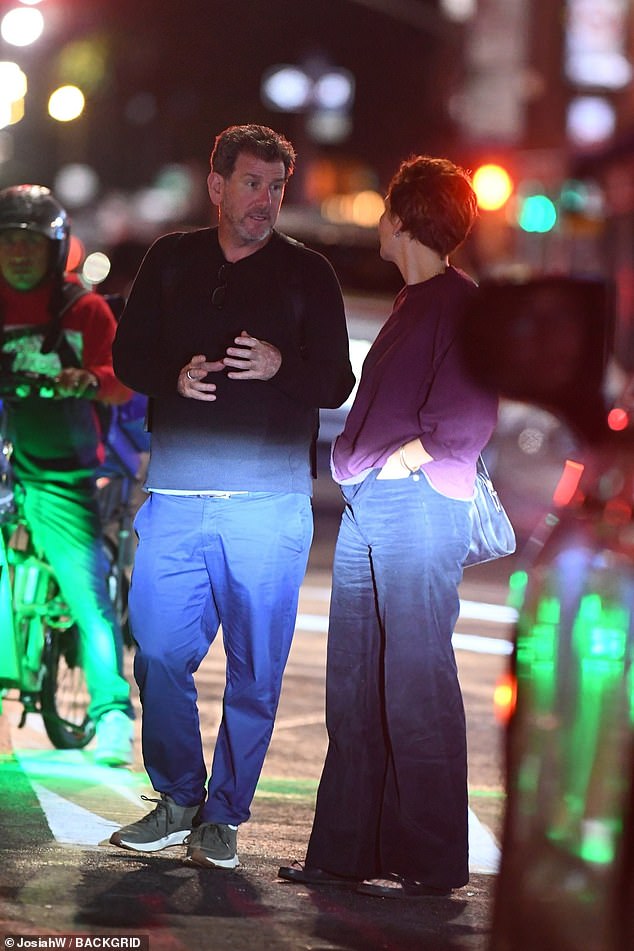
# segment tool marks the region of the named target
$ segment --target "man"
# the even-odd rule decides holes
[[[51,565],[80,632],[82,662],[90,695],[89,715],[96,723],[96,760],[113,767],[131,764],[133,725],[128,683],[121,674],[122,640],[106,587],[106,570],[95,491],[95,472],[105,456],[94,399],[114,404],[125,402],[132,394],[116,379],[112,368],[111,344],[117,324],[106,302],[97,294],[84,292],[76,278],[64,274],[70,235],[69,216],[47,188],[35,185],[18,185],[0,191],[0,314],[2,318],[2,372],[32,372],[52,378],[56,398],[45,399],[33,394],[24,399],[6,399],[9,439],[13,445],[12,470],[24,493],[24,510],[36,548],[42,549]]]
[[[341,290],[327,260],[273,230],[296,157],[291,143],[269,128],[250,125],[230,127],[216,138],[208,181],[209,195],[219,214],[219,227],[160,238],[148,252],[135,281],[113,345],[115,371],[129,385],[151,397],[152,442],[147,484],[150,496],[139,511],[135,526],[139,539],[130,598],[131,625],[138,648],[134,666],[143,708],[143,755],[148,774],[160,798],[151,814],[113,834],[111,843],[146,853],[187,842],[187,861],[205,867],[237,867],[237,827],[249,818],[250,806],[270,740],[312,535],[311,462],[319,406],[337,407],[353,387]],[[227,660],[226,688],[208,790],[193,676],[222,624]]]

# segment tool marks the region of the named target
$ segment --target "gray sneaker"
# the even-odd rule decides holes
[[[165,794],[160,794],[160,799],[142,796],[143,800],[157,803],[156,808],[143,818],[120,829],[110,837],[109,843],[138,852],[155,852],[171,846],[182,844],[191,831],[194,819],[200,806],[186,807],[177,805],[171,797]]]
[[[240,864],[237,853],[237,830],[225,824],[202,823],[186,838],[187,851],[186,862],[199,866],[208,867],[217,867],[231,869],[235,868]]]

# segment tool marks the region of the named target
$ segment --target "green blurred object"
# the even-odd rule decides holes
[[[20,683],[20,660],[16,646],[12,607],[12,599],[7,552],[4,542],[0,537],[0,629],[2,633],[0,637],[0,687],[18,687]]]
[[[511,601],[519,612],[511,673],[515,680],[515,701],[506,732],[506,806],[500,869],[496,889],[490,951],[631,951],[634,947],[634,469],[634,429],[609,430],[605,377],[613,340],[615,295],[609,282],[585,278],[544,276],[521,282],[483,281],[463,329],[463,355],[477,379],[506,398],[534,404],[563,418],[581,440],[580,458],[569,459],[553,496],[553,508],[536,528],[520,556],[518,569],[511,578]]]
[[[528,951],[536,947],[549,951],[624,951],[621,898],[625,886],[627,854],[626,825],[631,795],[630,765],[634,747],[632,673],[634,666],[634,577],[629,520],[609,520],[595,497],[586,497],[580,504],[564,511],[537,559],[528,569],[528,582],[518,619],[514,667],[517,683],[517,703],[507,734],[507,803],[502,858],[495,908],[493,951]]]

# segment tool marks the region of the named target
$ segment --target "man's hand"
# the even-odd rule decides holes
[[[205,354],[193,355],[188,364],[181,369],[177,383],[177,389],[180,396],[206,401],[216,401],[216,384],[202,382],[208,373],[221,372],[225,369],[223,361],[207,361]]]
[[[87,369],[70,367],[62,370],[54,380],[56,389],[55,398],[61,399],[72,397],[80,398],[88,396],[94,396],[99,385],[96,375]]]
[[[234,372],[230,372],[226,375],[231,379],[242,380],[270,380],[278,371],[282,362],[280,351],[273,345],[249,335],[245,330],[234,340],[237,346],[227,348],[225,357],[222,362],[225,367],[235,368]]]

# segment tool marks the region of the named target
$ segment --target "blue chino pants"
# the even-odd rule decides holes
[[[300,494],[247,493],[230,497],[174,496],[152,493],[136,515],[135,527],[139,540],[133,572],[129,603],[132,631],[138,646],[134,667],[143,709],[142,741],[145,766],[156,791],[170,795],[180,805],[191,806],[204,801],[207,775],[201,738],[194,675],[221,626],[227,660],[223,712],[216,742],[202,821],[237,824],[249,819],[250,807],[272,732],[286,663],[294,631],[299,591],[306,569],[313,527],[310,497]]]
[[[335,553],[328,646],[326,718],[330,743],[318,792],[315,817],[306,860],[307,864],[359,879],[397,874],[437,887],[460,887],[468,881],[468,821],[466,731],[463,705],[451,639],[459,608],[458,588],[469,543],[470,525],[469,502],[445,497],[432,489],[425,479],[377,480],[374,472],[359,486],[343,487],[346,500]]]

